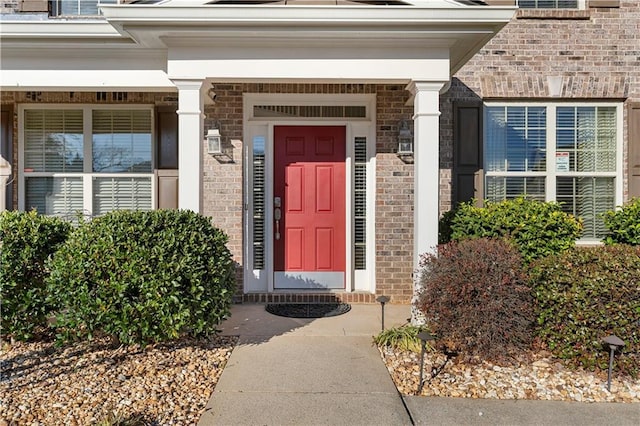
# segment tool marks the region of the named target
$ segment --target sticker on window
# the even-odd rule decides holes
[[[570,153],[568,152],[556,152],[556,171],[559,172],[569,172],[570,170]]]

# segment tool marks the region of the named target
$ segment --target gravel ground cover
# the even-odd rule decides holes
[[[425,353],[425,368],[423,373],[426,380],[421,393],[424,396],[437,396],[479,398],[557,400],[588,402],[640,402],[640,379],[636,380],[630,377],[617,377],[614,371],[610,393],[607,389],[607,374],[568,369],[562,362],[553,359],[549,353],[542,352],[526,355],[512,366],[500,366],[485,362],[470,364],[447,358],[443,353]],[[420,353],[398,351],[383,347],[380,350],[384,361],[399,391],[406,395],[417,395],[420,371]],[[437,372],[436,376],[431,378],[432,372]]]
[[[167,425],[195,424],[202,413],[237,340],[233,337],[216,336],[198,340],[185,338],[169,343],[150,345],[146,347],[115,347],[105,338],[58,348],[51,343],[4,343],[0,351],[1,374],[0,379],[0,425],[89,425],[107,421],[113,423],[129,421],[128,424]]]

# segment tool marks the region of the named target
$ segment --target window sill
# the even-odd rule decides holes
[[[601,240],[589,239],[581,239],[576,241],[575,245],[578,247],[593,247],[604,246],[604,244]]]

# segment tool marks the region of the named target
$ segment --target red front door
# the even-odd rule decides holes
[[[301,289],[344,288],[346,259],[345,246],[345,167],[346,145],[345,126],[275,126],[274,134],[274,288]]]

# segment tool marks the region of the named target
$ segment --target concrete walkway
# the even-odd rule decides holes
[[[305,320],[279,317],[266,312],[263,305],[235,305],[232,309],[232,317],[222,324],[222,334],[240,336],[238,345],[234,350],[200,421],[200,426],[219,425],[409,425],[413,424],[458,425],[634,425],[640,424],[640,404],[599,404],[535,401],[480,400],[448,398],[402,397],[398,394],[377,350],[372,344],[372,337],[381,330],[380,305],[354,305],[349,313],[335,317]],[[410,313],[409,306],[387,305],[385,309],[385,326],[389,327],[406,323]]]

